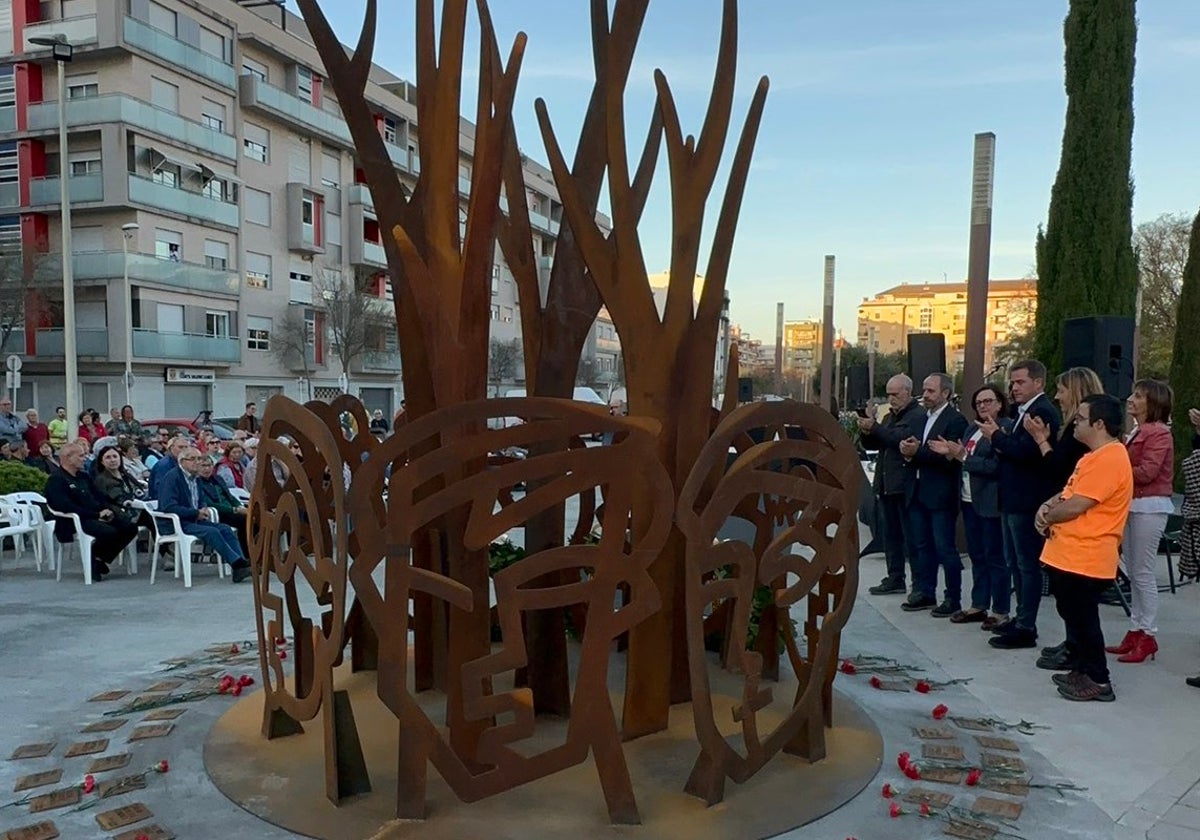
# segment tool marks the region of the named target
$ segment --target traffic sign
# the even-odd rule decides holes
[[[19,370],[8,370],[6,373],[6,389],[13,391],[19,390],[22,386],[21,378],[21,374]]]
[[[6,357],[6,369],[9,371],[19,371],[22,366],[22,360],[20,356],[16,354],[11,354]]]

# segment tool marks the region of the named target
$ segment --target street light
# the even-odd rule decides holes
[[[129,243],[139,228],[138,223],[128,223],[122,226],[123,238],[123,268],[125,311],[125,388],[126,404],[132,405],[131,390],[133,383],[132,365],[133,320],[132,293],[129,275],[128,250]]]
[[[51,37],[32,37],[28,40],[34,45],[50,47],[52,56],[57,65],[60,166],[60,201],[61,205],[64,343],[65,369],[65,405],[68,417],[67,428],[68,441],[78,437],[76,421],[79,412],[75,322],[75,303],[73,283],[73,257],[69,187],[68,133],[67,129],[65,64],[73,59],[73,47],[62,33]]]

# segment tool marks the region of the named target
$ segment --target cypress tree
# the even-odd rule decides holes
[[[1132,244],[1132,185],[1130,173],[1133,120],[1133,88],[1136,34],[1135,0],[1071,0],[1064,26],[1065,56],[1065,83],[1068,100],[1059,170],[1052,191],[1047,223],[1037,237],[1038,305],[1036,324],[1037,356],[1052,372],[1062,368],[1061,330],[1064,319],[1092,315],[1134,315],[1138,271]]]
[[[1174,435],[1177,483],[1181,483],[1182,477],[1178,468],[1179,462],[1192,451],[1191,439],[1193,428],[1187,414],[1190,408],[1200,408],[1200,343],[1190,331],[1191,327],[1200,323],[1200,213],[1193,222],[1178,307],[1169,379],[1174,392],[1172,424]]]

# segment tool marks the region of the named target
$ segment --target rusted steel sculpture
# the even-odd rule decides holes
[[[826,597],[829,587],[852,592],[857,588],[857,499],[864,473],[836,418],[814,406],[783,401],[742,406],[725,418],[705,446],[680,494],[676,516],[688,543],[685,582],[689,660],[694,720],[701,751],[685,789],[712,804],[723,799],[724,778],[744,782],[782,749],[813,760],[824,757],[824,727],[828,725],[826,695],[837,659],[839,634],[850,613],[851,602],[837,597],[831,608]],[[782,630],[800,683],[790,714],[770,732],[760,732],[756,712],[771,702],[771,689],[762,686],[763,655],[746,649],[746,635],[756,586],[770,586],[783,619],[776,624]],[[732,602],[731,632],[726,652],[726,666],[743,675],[743,695],[733,714],[741,724],[744,755],[721,733],[715,720],[704,641],[704,617],[712,603]],[[806,659],[798,656],[786,609],[803,600],[808,608]],[[753,546],[738,540],[715,541],[730,515],[750,519],[757,528]],[[746,434],[758,442],[728,463],[730,446]],[[715,469],[722,475],[710,494],[704,488]]]
[[[619,419],[560,399],[485,400],[440,410],[402,426],[359,470],[350,497],[360,549],[350,570],[351,582],[380,638],[378,694],[400,720],[397,815],[402,818],[424,818],[427,764],[430,760],[458,796],[471,802],[582,762],[593,752],[612,822],[638,823],[638,812],[607,687],[608,658],[615,638],[659,610],[658,594],[646,570],[662,548],[670,528],[673,493],[668,478],[653,456],[658,428],[652,421]],[[493,576],[503,642],[495,652],[461,662],[464,718],[486,724],[471,763],[461,759],[408,689],[408,601],[419,590],[460,612],[475,609],[471,591],[451,576],[414,566],[408,559],[416,540],[453,510],[461,513],[464,551],[479,550],[538,513],[597,486],[604,496],[601,536],[597,544],[563,546],[533,553]],[[520,748],[535,728],[531,691],[525,687],[493,692],[493,681],[527,664],[522,627],[523,612],[581,604],[588,608],[566,743],[528,757]],[[506,446],[525,446],[538,453],[465,479],[456,468]],[[645,488],[653,504],[627,539],[636,482]],[[611,446],[568,448],[569,438],[595,432],[619,436]],[[497,505],[503,493],[516,482],[538,483],[525,497],[507,506]],[[521,415],[527,422],[510,429],[485,429],[487,419]],[[555,572],[566,573],[571,583],[539,588],[536,580]],[[615,611],[612,605],[622,583],[629,587],[628,603]],[[382,591],[372,577],[381,562],[386,567]]]

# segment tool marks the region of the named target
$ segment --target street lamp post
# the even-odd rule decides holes
[[[133,322],[132,292],[129,276],[128,249],[129,243],[139,228],[138,223],[128,223],[122,226],[123,238],[123,269],[125,312],[125,394],[126,404],[132,405],[131,392],[133,381],[132,364]]]
[[[73,281],[73,257],[69,184],[70,167],[68,153],[68,136],[66,112],[66,95],[65,64],[72,60],[74,49],[63,34],[52,37],[33,37],[29,39],[31,44],[50,47],[57,66],[60,167],[60,188],[62,253],[65,384],[65,405],[67,413],[67,429],[68,441],[78,438],[76,421],[79,413],[75,320],[75,305]]]

